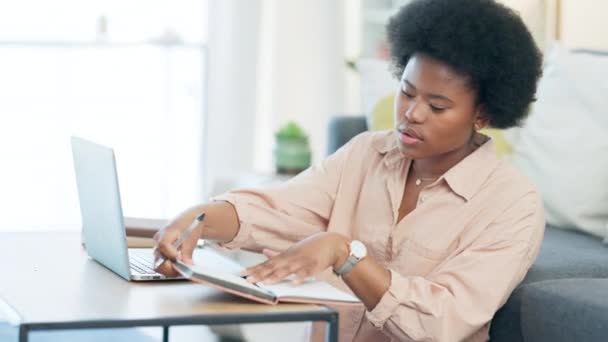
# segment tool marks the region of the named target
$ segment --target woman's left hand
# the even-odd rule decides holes
[[[253,282],[262,282],[268,284],[272,284],[281,281],[293,273],[296,277],[293,281],[296,285],[304,282],[307,278],[315,275],[323,271],[329,267],[338,267],[345,261],[348,256],[349,250],[349,241],[345,236],[335,233],[322,232],[313,235],[303,240],[298,242],[285,251],[281,253],[274,252],[266,249],[262,252],[270,259],[262,263],[248,268],[241,273],[242,276],[246,276],[248,281]]]

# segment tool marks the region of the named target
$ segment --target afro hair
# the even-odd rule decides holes
[[[492,0],[413,0],[398,11],[390,20],[387,27],[387,34],[395,73],[399,78],[413,54],[424,54],[445,63],[466,77],[471,85],[477,92],[477,102],[484,106],[489,121],[489,125],[496,128],[507,128],[519,125],[527,114],[531,103],[535,100],[536,87],[542,72],[542,56],[530,33],[519,16],[512,10]]]

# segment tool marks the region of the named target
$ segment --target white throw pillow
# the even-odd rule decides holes
[[[511,130],[507,135],[513,146],[512,162],[534,181],[543,195],[548,223],[561,228],[580,230],[608,240],[607,224],[608,220],[608,57],[582,53],[573,53],[558,45],[553,45],[547,57],[543,76],[540,82],[537,95],[538,101],[533,105],[531,114],[522,128]]]

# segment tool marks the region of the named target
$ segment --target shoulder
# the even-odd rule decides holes
[[[349,143],[355,146],[360,147],[364,147],[372,152],[383,154],[388,152],[398,147],[397,146],[396,141],[393,134],[391,130],[386,130],[382,131],[367,131],[359,134],[352,139]]]
[[[506,195],[514,200],[520,199],[524,197],[531,198],[542,201],[540,193],[536,185],[525,175],[521,171],[517,169],[506,159],[501,159],[488,179],[489,186],[493,188],[499,188]]]
[[[398,147],[391,131],[375,131],[373,132],[367,131],[359,134],[354,137],[347,143],[338,150],[335,154],[351,155],[362,158],[368,158],[374,155],[383,155]]]
[[[488,203],[495,203],[500,210],[498,217],[500,221],[510,222],[522,221],[527,223],[528,227],[534,230],[540,230],[544,229],[545,224],[543,200],[540,192],[534,183],[520,171],[510,164],[509,160],[502,159],[489,178],[483,192],[485,192],[485,201]]]
[[[372,132],[363,132],[354,137],[346,144],[339,149],[325,160],[327,162],[337,161],[342,167],[348,167],[350,171],[347,174],[348,177],[358,177],[368,173],[370,169],[375,169],[384,167],[390,160],[398,158],[399,150],[394,137],[391,131],[376,131]]]
[[[502,160],[500,167],[497,170],[497,177],[504,180],[503,190],[510,196],[510,202],[506,203],[505,209],[497,221],[505,223],[504,231],[511,239],[521,241],[529,247],[528,252],[528,258],[534,259],[538,254],[543,238],[546,225],[545,210],[543,202],[542,194],[532,180],[517,169],[507,160]]]

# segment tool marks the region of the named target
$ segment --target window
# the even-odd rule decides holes
[[[0,171],[0,204],[3,213],[0,230],[47,229],[80,229],[80,216],[70,146],[70,135],[77,135],[113,147],[115,151],[124,213],[129,216],[170,217],[192,204],[201,201],[204,193],[203,182],[207,40],[207,2],[202,0],[160,1],[83,1],[65,0],[49,2],[28,0],[0,4],[0,150],[3,162]]]

